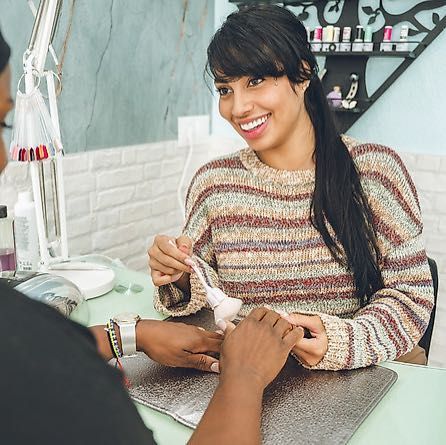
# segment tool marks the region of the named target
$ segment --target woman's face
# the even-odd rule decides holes
[[[9,65],[7,65],[5,69],[0,73],[0,123],[4,121],[8,113],[13,107],[13,102],[11,96],[10,86],[11,78],[11,74]],[[7,158],[6,151],[1,134],[1,128],[0,130],[0,172],[3,170],[7,163]]]
[[[219,101],[219,110],[222,117],[227,120],[246,141],[253,150],[258,151],[285,148],[292,138],[304,117],[306,113],[304,102],[304,91],[307,85],[305,82],[292,87],[286,75],[276,79],[271,77],[259,78],[242,77],[234,81],[225,83],[215,82],[216,88],[220,96]]]

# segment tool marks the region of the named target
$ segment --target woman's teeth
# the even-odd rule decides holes
[[[269,116],[270,115],[267,115],[257,119],[245,124],[240,124],[241,129],[245,131],[249,131],[259,126],[265,122],[266,122]]]

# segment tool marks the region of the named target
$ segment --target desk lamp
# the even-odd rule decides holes
[[[10,153],[13,160],[29,164],[36,215],[40,254],[39,272],[45,272],[65,277],[78,286],[86,298],[102,295],[113,288],[114,280],[114,272],[108,268],[85,262],[75,262],[70,259],[68,253],[65,200],[62,159],[64,154],[61,139],[54,78],[58,79],[59,85],[58,90],[61,91],[61,79],[59,75],[50,70],[44,70],[48,51],[52,54],[55,64],[60,67],[51,44],[60,15],[62,0],[41,0],[37,11],[32,0],[27,1],[35,17],[34,24],[29,44],[23,56],[24,73],[19,80]],[[50,225],[48,219],[45,173],[45,163],[50,169],[53,200],[54,227],[55,241],[49,242]],[[42,78],[46,81],[49,109],[40,90]],[[20,91],[24,80],[24,92]]]

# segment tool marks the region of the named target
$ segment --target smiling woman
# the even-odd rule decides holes
[[[157,309],[171,315],[186,315],[197,311],[207,303],[200,285],[185,263],[190,255],[201,265],[210,286],[222,288],[229,296],[243,299],[242,316],[252,308],[266,303],[289,314],[288,320],[309,330],[312,338],[302,338],[293,349],[296,357],[306,366],[316,369],[349,369],[367,366],[402,356],[413,351],[427,326],[433,302],[432,282],[422,239],[422,223],[417,193],[404,165],[392,149],[374,144],[361,144],[337,133],[318,75],[316,60],[310,49],[305,28],[289,10],[278,6],[259,5],[245,8],[230,15],[214,36],[208,48],[207,72],[212,78],[219,95],[219,112],[247,142],[248,148],[204,165],[192,180],[186,200],[187,215],[183,233],[177,240],[177,248],[171,245],[168,237],[158,236],[149,252],[153,283],[158,286],[155,303]],[[416,358],[417,363],[425,363],[425,358]]]

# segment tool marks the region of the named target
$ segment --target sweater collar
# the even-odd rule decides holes
[[[260,160],[255,152],[250,148],[248,147],[240,151],[240,160],[246,169],[263,180],[278,183],[292,185],[301,185],[314,182],[315,178],[315,169],[301,170],[281,170],[273,168],[265,164]]]

